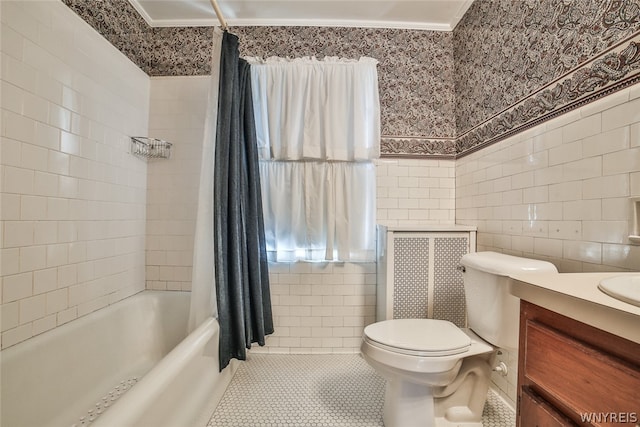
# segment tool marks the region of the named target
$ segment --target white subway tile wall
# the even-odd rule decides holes
[[[465,157],[456,160],[456,218],[458,223],[478,226],[478,250],[495,250],[516,255],[551,260],[562,272],[640,270],[640,246],[631,244],[627,237],[631,232],[631,206],[629,198],[640,196],[638,181],[640,173],[640,98],[636,86],[627,89]]]
[[[210,76],[196,77],[151,77],[151,97],[149,117],[149,135],[173,143],[171,158],[155,160],[148,163],[147,210],[146,288],[160,290],[191,290],[193,248],[203,141],[210,80]]]
[[[270,273],[275,333],[267,338],[267,345],[262,348],[253,346],[253,352],[284,353],[358,353],[364,327],[375,321],[376,295],[376,263],[357,264],[347,263],[271,263]],[[377,179],[377,222],[388,225],[450,224],[454,222],[455,162],[451,160],[413,159],[381,159],[376,161]]]
[[[146,163],[129,154],[129,136],[146,134],[148,126],[149,78],[61,2],[1,1],[1,89],[1,220],[1,347],[5,348],[135,293],[144,288],[144,265],[146,182]]]
[[[286,353],[353,353],[358,351],[364,326],[375,321],[376,285],[376,272],[375,263],[354,264],[350,263],[272,263],[269,267],[275,333],[267,338],[267,345],[263,347],[253,347],[253,352]]]
[[[376,160],[377,178],[377,217],[378,223],[389,226],[437,224],[453,224],[455,220],[455,161],[451,160],[423,159],[384,159]]]
[[[635,86],[593,103],[456,161],[456,221],[461,224],[476,225],[478,229],[478,250],[492,250],[525,257],[550,260],[563,272],[640,270],[640,246],[631,244],[627,237],[631,230],[631,207],[629,199],[640,195],[640,93]],[[492,379],[502,396],[514,406],[517,380],[517,353],[503,350],[498,359],[509,365],[509,375],[505,378],[494,372]]]

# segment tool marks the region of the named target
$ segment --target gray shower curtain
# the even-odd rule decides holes
[[[251,343],[265,344],[265,336],[273,332],[273,327],[261,195],[255,125],[253,111],[249,63],[239,57],[238,37],[225,32],[223,36],[220,64],[220,79],[217,128],[216,136],[214,184],[214,224],[216,291],[220,329],[220,371],[234,358],[246,360],[246,349],[251,348]]]

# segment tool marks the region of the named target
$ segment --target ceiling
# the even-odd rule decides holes
[[[387,1],[351,0],[217,0],[221,11],[229,26],[322,26],[419,29],[451,32],[474,0],[399,0]],[[210,0],[128,0],[150,25],[155,27],[168,26],[210,26],[219,24]]]

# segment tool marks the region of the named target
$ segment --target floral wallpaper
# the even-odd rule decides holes
[[[501,0],[476,0],[454,31],[454,41],[456,100],[456,154],[461,155],[484,146],[638,81],[638,34],[640,30],[640,0],[531,0],[523,1]]]
[[[475,0],[454,31],[454,40],[457,135],[461,135],[556,79],[564,75],[627,37],[640,30],[640,0]]]
[[[165,27],[151,28],[127,0],[61,0],[139,67],[150,76],[172,76],[209,75],[211,69],[212,27]]]
[[[369,56],[379,60],[378,68],[383,144],[401,144],[398,139],[415,141],[424,150],[437,154],[444,148],[452,154],[454,149],[455,119],[453,33],[415,30],[311,27],[234,27],[229,30],[240,37],[242,55],[268,57],[335,56],[351,58]],[[212,29],[205,27],[172,27],[150,28],[126,0],[62,0],[71,8],[104,36],[150,76],[199,75],[210,75]]]
[[[240,37],[242,56],[330,56],[351,57],[368,56],[378,59],[382,133],[381,149],[384,156],[438,157],[451,158],[473,151],[617,90],[640,81],[640,0],[476,0],[452,33],[417,30],[309,27],[235,27],[230,30]],[[126,55],[150,76],[205,75],[210,73],[212,28],[203,27],[150,28],[126,0],[62,0],[72,9]]]
[[[78,0],[61,0],[71,9],[118,49],[143,70],[148,73],[148,68],[144,62],[144,52],[148,50],[148,40],[150,32],[150,28],[146,22],[131,5],[127,0],[100,0],[96,1]]]
[[[530,96],[524,98],[511,107],[456,138],[456,155],[461,156],[486,146],[569,111],[582,106],[616,91],[640,82],[640,32],[631,39],[578,68],[550,86]]]
[[[453,33],[415,30],[312,27],[236,27],[231,30],[241,38],[241,55],[269,57],[334,56],[353,58],[368,56],[379,60],[378,70],[381,112],[381,134],[387,136],[419,138],[422,142],[425,138],[447,138],[455,135],[454,112],[455,108],[454,89]]]

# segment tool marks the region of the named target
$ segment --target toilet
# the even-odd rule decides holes
[[[558,273],[552,263],[491,252],[478,252],[464,255],[461,260],[467,309],[468,328],[459,328],[449,321],[432,319],[392,319],[371,324],[364,329],[361,351],[363,357],[386,381],[383,417],[385,427],[482,427],[481,418],[490,382],[490,376],[497,348],[516,350],[518,343],[519,300],[508,292],[508,275],[523,272]]]

